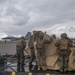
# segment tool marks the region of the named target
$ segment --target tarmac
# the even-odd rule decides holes
[[[75,75],[75,74],[69,73],[71,74],[64,73],[60,74],[62,73],[55,73],[45,72],[47,73],[43,72],[45,73],[38,72],[34,73],[36,72],[27,72],[29,73],[25,72],[0,72],[0,75]]]
[[[42,72],[41,71],[39,72],[35,72],[37,71],[33,72],[35,71],[29,72],[28,69],[28,67],[24,68],[28,71],[27,72],[15,72],[11,69],[17,70],[16,69],[15,65],[16,67],[16,64],[11,62],[12,63],[7,63],[7,67],[6,71],[1,71],[0,69],[0,75],[75,75],[75,71],[73,72],[60,73],[59,71],[48,71],[44,72],[46,71]],[[0,42],[0,53],[2,54],[6,54],[7,53],[12,55],[16,53],[16,48],[15,44],[17,43],[13,42],[9,42],[11,41],[4,43],[6,42]],[[12,69],[9,68],[11,67]],[[28,63],[27,64],[28,66]],[[0,66],[0,68],[1,68],[1,67]],[[4,69],[4,68],[3,67],[3,69]]]

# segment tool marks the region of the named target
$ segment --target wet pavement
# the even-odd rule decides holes
[[[17,73],[17,65],[16,60],[10,61],[9,60],[6,64],[5,62],[5,65],[0,65],[0,75],[75,75],[75,72],[68,72],[64,74],[65,73],[61,73],[57,71],[44,71],[46,72],[42,71],[36,72],[38,71],[32,71],[30,74],[29,71],[29,59],[28,59],[24,62],[26,63],[24,67],[25,69],[25,73],[21,72]],[[35,62],[31,63],[34,65],[32,69],[33,69],[36,64]],[[11,72],[16,72],[14,74]]]
[[[17,64],[16,60],[12,60],[14,61],[8,61],[7,63],[3,64],[0,65],[0,72],[4,71],[5,72],[10,72],[14,71],[17,72]],[[29,72],[29,66],[28,68],[29,64],[28,61],[30,60],[26,60],[25,63],[26,63],[24,67],[26,72]]]
[[[75,75],[75,74],[60,74],[48,73],[38,73],[38,72],[36,73],[32,72],[34,73],[29,72],[31,73],[27,72],[24,72],[26,73],[20,72],[21,73],[17,72],[19,73],[15,72],[0,72],[0,75]]]

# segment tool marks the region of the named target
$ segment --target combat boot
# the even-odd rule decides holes
[[[60,69],[60,72],[63,72],[63,69]]]
[[[67,68],[65,68],[64,71],[65,72],[69,69]]]
[[[39,65],[37,70],[40,71],[40,67]]]
[[[47,70],[48,69],[44,66],[42,67],[43,71]]]

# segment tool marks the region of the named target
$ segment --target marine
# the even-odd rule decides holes
[[[56,35],[54,34],[52,34],[51,37],[55,39],[56,39]]]
[[[67,38],[67,34],[63,33],[61,35],[61,39],[56,42],[55,46],[57,47],[58,51],[59,59],[58,57],[60,66],[60,71],[63,72],[63,68],[65,72],[66,70],[67,72],[68,68],[69,55],[71,52],[70,47],[72,47],[72,41],[71,43],[70,39]]]
[[[22,72],[20,71],[25,72],[24,67],[24,58],[25,60],[24,55],[24,50],[26,46],[26,43],[24,37],[22,37],[17,41],[16,45],[17,57],[17,72]]]
[[[31,54],[31,58],[29,63],[29,67],[33,66],[32,65],[32,63],[35,58],[35,54],[34,45],[33,36],[31,36],[29,41],[28,44],[28,45],[30,49]]]
[[[38,64],[38,69],[39,71],[41,67],[40,62],[42,57],[42,69],[45,70],[46,70],[45,65],[46,65],[45,62],[46,57],[45,54],[45,46],[43,42],[44,35],[42,35],[44,34],[40,32],[39,34],[39,38],[37,40],[36,49],[37,47],[37,52]]]

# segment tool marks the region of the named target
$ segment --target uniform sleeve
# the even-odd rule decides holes
[[[73,41],[69,38],[67,36],[67,40],[68,40],[73,43]]]
[[[55,44],[56,47],[60,46],[60,41],[57,41]]]
[[[28,45],[28,46],[30,49],[32,45],[31,40],[29,40]]]
[[[46,40],[46,38],[43,42],[43,44],[50,44],[51,42],[51,40]]]
[[[28,46],[29,48],[30,46],[30,41],[29,39]]]
[[[50,44],[52,42],[52,38],[48,39],[44,39],[43,43],[46,44]]]
[[[73,42],[69,41],[69,47],[73,47]]]
[[[22,39],[23,48],[24,50],[26,46],[26,42],[23,40]]]

